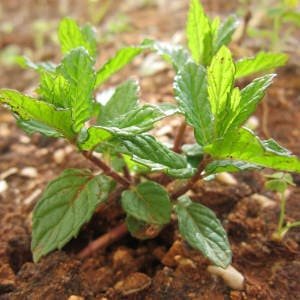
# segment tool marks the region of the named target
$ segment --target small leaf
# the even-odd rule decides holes
[[[85,26],[81,29],[74,20],[69,18],[64,18],[60,23],[58,32],[58,36],[60,41],[61,47],[63,53],[67,53],[75,48],[82,47],[86,49],[93,58],[96,54],[96,44],[95,33],[92,27],[88,25]]]
[[[214,119],[211,110],[210,104],[208,100],[207,87],[206,72],[204,68],[193,63],[187,63],[182,69],[175,78],[174,85],[176,100],[178,101],[180,110],[184,113],[188,124],[194,128],[197,142],[201,145],[205,145],[212,141],[214,133],[213,123]]]
[[[18,56],[16,59],[17,64],[23,68],[30,68],[39,72],[41,72],[46,71],[51,72],[55,71],[56,65],[51,62],[42,62],[36,63],[32,62],[29,58],[22,56]]]
[[[132,216],[136,219],[145,222],[149,224],[156,224],[161,225],[166,224],[170,222],[171,208],[171,203],[168,194],[164,188],[155,182],[147,181],[136,186],[135,190],[128,190],[123,192],[121,200],[122,206],[126,213]]]
[[[60,176],[49,184],[35,208],[33,214],[33,228],[31,249],[32,250],[35,263],[43,256],[56,249],[60,249],[72,238],[76,236],[83,224],[90,220],[97,206],[106,200],[111,187],[111,182],[107,177],[100,175],[94,176],[87,170],[70,169],[64,171]]]
[[[70,51],[64,58],[60,66],[59,67],[58,72],[63,75],[70,85],[70,90],[69,88],[71,102],[73,125],[74,131],[78,132],[81,128],[85,121],[89,119],[92,113],[92,93],[94,88],[95,82],[95,73],[93,69],[94,61],[90,56],[87,51],[83,48],[77,48]]]
[[[115,56],[110,59],[97,71],[96,80],[96,87],[98,87],[104,83],[107,80],[114,74],[120,70],[133,60],[134,58],[142,52],[143,48],[144,47],[135,46],[137,47],[126,47],[121,49],[117,52]]]
[[[236,78],[239,78],[251,75],[257,73],[259,73],[271,70],[278,67],[285,65],[288,59],[288,57],[286,54],[278,53],[259,52],[256,56],[239,60],[236,63]]]
[[[175,210],[178,217],[179,226],[179,230],[185,240],[194,248],[202,252],[204,256],[211,260],[216,265],[225,268],[230,264],[232,255],[226,233],[220,222],[212,211],[206,207],[200,204],[192,202],[187,196],[179,197],[178,203],[175,207]]]
[[[115,125],[116,119],[122,119],[124,114],[125,114],[136,108],[138,104],[139,89],[138,82],[131,80],[129,80],[119,86],[115,91],[113,95],[107,103],[102,107],[101,112],[98,119],[98,124],[104,126],[113,124],[113,126],[119,127]]]
[[[292,176],[290,174],[281,172],[280,172],[269,175],[267,175],[268,180],[265,185],[267,189],[277,192],[283,193],[287,189],[289,185],[294,186],[295,186]]]
[[[216,141],[211,145],[204,148],[205,152],[210,154],[217,159],[227,159],[240,160],[263,167],[294,172],[300,172],[300,161],[297,157],[292,155],[285,149],[272,140],[262,141],[249,130],[245,128],[239,128],[241,129],[229,132],[222,138]]]
[[[192,61],[187,50],[180,46],[176,45],[172,45],[167,43],[155,41],[153,40],[147,39],[145,40],[144,40],[142,44],[145,48],[149,48],[153,51],[155,51],[160,55],[167,61],[172,64],[175,70],[178,71],[187,63]]]
[[[60,135],[70,139],[74,138],[74,133],[72,127],[71,111],[66,109],[57,109],[52,105],[42,101],[37,100],[13,90],[0,90],[0,102],[6,103],[22,120],[27,121],[35,121],[43,124],[57,131]]]
[[[238,172],[246,170],[260,169],[260,167],[255,164],[237,160],[232,160],[228,159],[226,160],[220,160],[214,161],[207,165],[205,169],[205,171],[206,175],[217,174],[217,173],[226,172]]]
[[[231,16],[227,18],[227,19],[218,29],[216,36],[213,43],[213,54],[216,54],[223,45],[228,45],[230,42],[233,34],[237,28],[239,24],[235,16]]]

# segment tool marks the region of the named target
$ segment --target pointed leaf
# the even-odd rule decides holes
[[[293,172],[300,172],[300,161],[296,156],[292,156],[290,152],[279,145],[273,140],[262,141],[249,130],[245,128],[242,128],[238,130],[228,132],[228,134],[211,145],[204,148],[205,152],[210,154],[217,159],[227,159],[240,160],[260,166],[264,167]]]
[[[216,215],[208,208],[200,204],[192,202],[187,196],[184,196],[179,199],[178,203],[175,207],[175,210],[178,217],[179,226],[179,230],[185,240],[194,248],[202,252],[204,256],[211,260],[216,265],[225,268],[230,264],[232,255],[226,233]]]
[[[33,228],[31,249],[32,249],[35,263],[43,256],[56,249],[61,249],[72,238],[76,236],[83,224],[90,220],[96,208],[99,204],[107,199],[111,186],[111,182],[107,177],[100,175],[94,176],[87,170],[70,169],[64,171],[60,176],[49,184],[35,208],[33,214]]]
[[[287,61],[288,57],[286,54],[278,53],[259,52],[256,56],[239,60],[236,63],[236,78],[239,78],[251,75],[257,73],[268,71],[275,68],[285,65]]]
[[[213,116],[211,112],[210,104],[208,100],[207,87],[206,72],[204,68],[193,63],[187,63],[182,69],[175,78],[174,85],[176,100],[178,101],[180,110],[184,113],[188,124],[194,128],[197,142],[201,145],[205,145],[211,142],[214,134],[213,121]]]
[[[148,181],[135,186],[137,187],[132,190],[128,190],[123,192],[121,200],[122,206],[126,213],[132,216],[136,219],[145,222],[149,224],[156,224],[161,225],[166,224],[170,222],[171,210],[171,203],[168,194],[164,188],[160,185],[154,182]]]
[[[143,48],[144,47],[135,46],[137,47],[126,47],[121,49],[117,52],[115,56],[110,59],[97,71],[96,82],[96,86],[98,87],[104,83],[107,80],[114,74],[120,70],[133,60],[134,58],[142,52]]]
[[[66,109],[57,109],[52,105],[42,101],[37,100],[13,90],[6,90],[2,89],[4,90],[0,90],[0,103],[6,103],[21,119],[26,121],[33,120],[41,123],[55,130],[60,133],[60,135],[70,139],[74,138],[74,133],[72,127],[71,111]]]

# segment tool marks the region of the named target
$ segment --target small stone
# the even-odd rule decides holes
[[[186,267],[190,267],[196,269],[196,265],[191,259],[183,257],[179,255],[176,255],[174,258],[176,262],[177,262],[179,266]]]
[[[8,185],[6,181],[4,180],[0,180],[0,193],[2,193],[8,189]]]
[[[66,153],[64,149],[59,149],[55,151],[53,155],[53,157],[54,161],[58,164],[62,164],[65,159],[66,155]]]
[[[243,290],[244,288],[244,276],[237,270],[231,265],[229,265],[226,269],[220,268],[222,267],[212,266],[208,266],[207,271],[212,274],[215,275],[220,276],[229,287],[235,290]]]
[[[14,167],[13,168],[9,168],[9,169],[5,171],[0,174],[0,179],[4,179],[8,177],[17,173],[18,171],[18,169]]]
[[[133,258],[129,250],[125,248],[119,248],[114,252],[112,260],[113,260],[113,264],[114,268],[116,268],[118,267],[126,264],[132,262]]]
[[[142,273],[137,272],[131,274],[123,280],[116,283],[114,287],[115,290],[125,296],[131,295],[139,292],[147,288],[151,285],[151,278],[146,275]]]
[[[258,128],[260,124],[259,119],[255,116],[251,116],[246,123],[245,126],[250,129],[254,131]]]
[[[20,175],[25,177],[32,178],[36,178],[38,175],[37,169],[33,167],[27,167],[23,168],[20,172]]]
[[[252,199],[258,203],[262,208],[270,208],[276,206],[276,202],[269,198],[263,195],[255,193],[255,194],[252,195],[251,198]]]
[[[84,300],[84,298],[80,296],[75,295],[71,295],[68,299],[69,300]]]
[[[175,256],[182,255],[183,257],[183,251],[182,244],[180,241],[176,240],[168,251],[164,256],[162,260],[162,263],[166,266],[170,267],[174,267],[177,266],[177,263],[175,259]]]
[[[21,143],[26,144],[30,143],[30,138],[28,136],[22,135],[21,135],[19,139]]]
[[[224,184],[234,186],[232,185],[237,185],[238,183],[234,176],[233,176],[230,174],[226,172],[223,172],[216,174],[216,178],[219,182],[224,183]]]

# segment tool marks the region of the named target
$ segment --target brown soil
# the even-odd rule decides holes
[[[281,243],[272,242],[271,236],[276,227],[279,212],[278,201],[274,195],[264,190],[264,180],[261,173],[247,171],[236,176],[239,183],[236,187],[214,182],[196,185],[192,193],[193,199],[211,207],[222,221],[228,233],[233,253],[233,266],[245,276],[246,282],[244,291],[234,291],[227,287],[221,279],[212,275],[206,271],[209,262],[200,254],[189,247],[179,236],[176,227],[172,224],[163,230],[156,239],[145,241],[139,241],[127,235],[106,249],[95,253],[92,257],[82,260],[76,259],[76,254],[91,241],[105,233],[122,221],[123,215],[118,203],[102,208],[82,230],[78,238],[73,240],[61,251],[57,251],[44,258],[37,264],[33,264],[30,249],[31,211],[45,185],[65,168],[76,167],[90,167],[89,163],[62,140],[47,139],[37,135],[28,138],[15,124],[13,117],[6,110],[0,109],[0,176],[4,176],[9,188],[0,194],[0,299],[82,299],[75,296],[87,299],[229,299],[300,299],[300,229],[292,229]],[[266,138],[271,136],[300,156],[300,134],[299,69],[292,64],[280,71],[278,77],[266,98],[265,104],[260,106],[257,115],[260,121],[259,134]],[[132,7],[115,3],[99,28],[105,27],[105,22],[112,19],[116,11],[126,12],[133,31],[118,34],[101,48],[101,62],[124,42],[140,42],[145,35],[167,40],[183,28],[188,1],[173,1],[161,10],[154,5]],[[1,33],[0,48],[13,44],[18,45],[21,52],[39,53],[33,59],[57,59],[59,49],[52,47],[51,32],[47,32],[43,49],[36,48],[31,27],[34,20],[41,18],[55,22],[60,18],[59,1],[38,1],[28,0],[21,3],[17,1],[3,1],[1,25],[8,21],[16,25],[13,32]],[[151,77],[141,76],[143,98],[150,102],[172,99],[172,71],[167,67]],[[2,66],[0,86],[14,88],[25,91],[33,88],[37,78],[29,71],[21,71],[16,66]],[[298,186],[293,189],[287,204],[287,219],[300,220],[300,176],[294,174],[294,179]],[[235,1],[207,1],[207,7],[211,13],[229,13],[237,7]],[[89,16],[84,1],[67,2],[69,14],[85,21]],[[126,77],[138,74],[141,60],[137,59],[133,65],[114,77],[110,84],[116,84]],[[270,197],[275,205],[263,208],[253,197],[253,193]],[[172,139],[179,122],[161,124],[169,129],[163,139]],[[25,167],[33,167],[37,173],[24,172]]]

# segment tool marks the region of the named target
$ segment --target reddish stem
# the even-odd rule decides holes
[[[173,149],[173,151],[179,153],[181,149],[181,147],[183,140],[184,134],[187,126],[185,122],[183,121],[180,126],[178,130],[177,134],[175,138]]]
[[[118,240],[124,236],[128,233],[128,230],[125,223],[122,223],[97,239],[92,242],[80,252],[79,251],[78,257],[80,258],[84,258],[88,257],[94,252],[99,249],[103,249],[105,248],[114,242]]]

